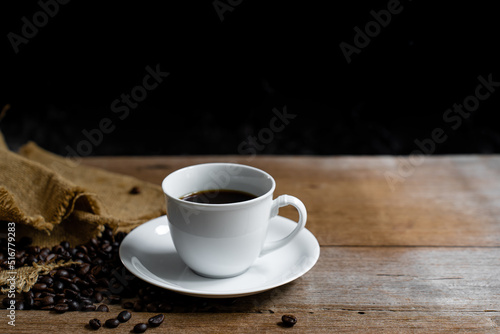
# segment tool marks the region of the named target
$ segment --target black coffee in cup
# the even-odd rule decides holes
[[[191,202],[199,203],[212,204],[225,204],[232,203],[241,202],[249,200],[256,198],[253,194],[241,191],[224,189],[215,189],[211,190],[206,190],[187,194],[181,197],[180,199]]]

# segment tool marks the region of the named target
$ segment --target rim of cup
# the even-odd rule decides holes
[[[250,205],[251,204],[261,200],[266,197],[272,195],[276,187],[276,183],[273,177],[268,173],[260,169],[255,167],[242,164],[232,163],[203,163],[201,164],[191,165],[176,170],[166,176],[162,182],[162,189],[165,195],[176,202],[181,203],[185,205],[189,205],[201,207],[209,207],[213,208],[217,207],[240,206]],[[183,200],[179,197],[173,196],[169,193],[166,185],[169,180],[167,179],[175,177],[177,173],[178,174],[185,172],[190,169],[192,169],[210,166],[218,166],[235,166],[241,168],[255,171],[267,177],[271,182],[271,188],[263,194],[256,196],[255,194],[251,194],[257,197],[255,198],[241,202],[227,203],[221,204],[205,203],[191,202]],[[213,189],[205,189],[203,190],[197,190],[201,192],[202,191],[211,190]],[[216,190],[225,189],[226,188],[220,188]],[[182,195],[183,197],[189,193]]]

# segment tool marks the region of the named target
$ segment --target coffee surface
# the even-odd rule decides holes
[[[206,190],[188,194],[181,197],[180,199],[191,202],[199,203],[212,204],[224,204],[241,202],[249,200],[256,198],[256,196],[246,192],[234,190],[220,189],[216,189],[212,190]]]

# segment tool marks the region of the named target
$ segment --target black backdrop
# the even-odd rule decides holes
[[[197,2],[177,1],[97,3],[80,1],[40,0],[1,4],[1,80],[0,105],[11,105],[0,122],[0,129],[14,150],[29,139],[58,154],[103,155],[182,154],[234,154],[255,152],[266,154],[408,154],[418,148],[436,154],[461,153],[500,153],[499,110],[500,92],[499,43],[498,12],[493,5],[412,1],[368,1],[312,2],[229,0]],[[461,114],[447,110],[465,102],[472,111]],[[145,76],[154,71],[163,72],[158,85],[150,78],[144,83]],[[128,106],[123,97],[132,93],[141,101],[135,105],[133,98]],[[432,138],[434,129],[443,130],[437,141]],[[94,135],[93,141],[87,138],[86,132]],[[341,47],[349,53],[350,63]],[[483,99],[476,98],[477,88]]]

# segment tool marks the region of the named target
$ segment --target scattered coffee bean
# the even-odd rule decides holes
[[[144,323],[139,323],[134,326],[133,331],[135,333],[144,333],[147,329],[147,325]]]
[[[129,193],[132,194],[137,194],[141,193],[141,189],[139,187],[135,186],[134,187],[130,189]]]
[[[295,316],[291,315],[283,315],[282,318],[283,325],[287,327],[291,327],[295,325],[297,323],[297,319]]]
[[[89,321],[89,325],[92,329],[96,330],[100,328],[101,328],[101,323],[99,319],[93,319]]]
[[[103,304],[102,304],[98,306],[97,309],[98,312],[109,312],[109,309],[107,305]]]
[[[121,297],[117,295],[112,295],[108,296],[109,303],[112,304],[117,304],[121,302]]]
[[[151,317],[148,321],[149,325],[152,327],[156,327],[160,326],[163,322],[165,318],[166,317],[162,314],[158,314],[158,315]]]
[[[129,321],[131,317],[131,313],[130,312],[125,310],[125,311],[120,312],[118,316],[117,317],[118,320],[123,323]]]
[[[138,301],[134,303],[133,309],[135,312],[139,312],[143,311],[144,307],[142,303]]]
[[[125,309],[132,309],[134,307],[134,303],[130,302],[126,302],[122,304],[122,308]]]
[[[158,307],[153,303],[150,303],[146,305],[146,310],[149,312],[153,313],[158,311]]]
[[[109,319],[105,321],[105,326],[109,328],[115,328],[119,326],[120,322],[118,319],[112,318],[114,319]]]

